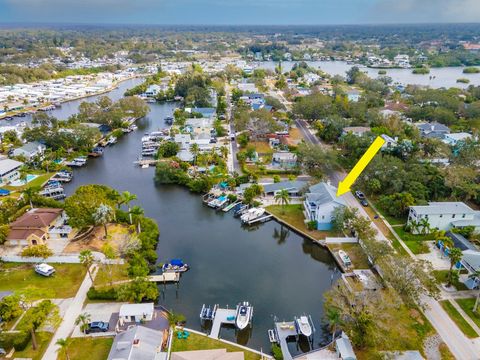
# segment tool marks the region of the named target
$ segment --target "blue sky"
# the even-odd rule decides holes
[[[0,23],[14,22],[73,23],[158,24],[231,24],[235,25],[250,24],[268,25],[277,24],[319,24],[411,23],[452,22],[480,22],[480,0],[0,0]]]

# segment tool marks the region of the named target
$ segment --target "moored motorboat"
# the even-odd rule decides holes
[[[265,213],[265,209],[263,208],[252,208],[248,210],[240,217],[242,221],[242,222],[247,223],[259,218]]]
[[[172,259],[170,262],[166,263],[162,266],[162,271],[167,272],[185,272],[189,270],[189,265],[184,263],[181,259]]]
[[[235,324],[238,329],[241,330],[245,329],[251,322],[251,319],[253,315],[253,307],[247,302],[245,301],[237,305]]]
[[[297,318],[296,317],[295,322],[297,329],[298,333],[307,337],[311,336],[313,332],[309,319],[306,315],[304,315]]]

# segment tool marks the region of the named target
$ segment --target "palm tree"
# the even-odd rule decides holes
[[[290,200],[290,196],[288,190],[286,189],[282,189],[276,193],[275,197],[274,197],[276,202],[280,202],[282,207],[282,211],[284,214],[285,210],[285,205],[288,205]]]
[[[195,166],[196,165],[197,157],[200,151],[199,145],[197,143],[193,143],[190,148],[191,152],[194,156],[194,161],[193,165]]]
[[[56,352],[60,352],[64,354],[67,360],[71,360],[70,359],[68,351],[68,347],[70,344],[70,339],[68,338],[62,339],[64,338],[61,338],[56,341],[56,345],[60,346],[59,347]]]
[[[222,146],[221,148],[220,146],[220,152],[222,157],[225,159],[227,158],[229,151],[227,147],[226,146]]]
[[[79,255],[79,259],[81,264],[83,264],[86,268],[91,281],[92,281],[92,285],[94,280],[92,274],[90,270],[91,267],[95,261],[95,259],[91,250],[82,250]]]
[[[478,306],[480,302],[480,284],[478,284],[478,289],[475,303],[473,308],[473,312],[476,312],[478,308]],[[476,270],[475,272],[471,273],[468,277],[471,279],[478,281],[480,281],[480,270]]]
[[[418,225],[421,229],[422,236],[430,233],[431,229],[428,219],[429,218],[423,218],[421,219]]]
[[[91,320],[91,315],[88,313],[83,313],[79,315],[78,316],[75,321],[75,325],[80,325],[80,330],[85,334],[87,327]]]
[[[36,186],[29,186],[31,187],[26,187],[22,192],[22,194],[25,200],[28,201],[29,201],[30,207],[31,208],[33,208],[33,204],[32,200],[35,195],[40,191],[40,187]]]
[[[184,315],[180,313],[176,313],[171,310],[168,313],[168,317],[167,317],[169,324],[169,325],[171,328],[175,328],[178,324],[184,322],[186,318],[185,317]]]
[[[107,224],[113,219],[114,211],[114,209],[108,205],[104,204],[100,204],[100,206],[98,207],[93,215],[93,217],[96,223],[99,224],[103,225],[105,233],[105,238],[107,238],[108,234]]]
[[[131,192],[125,191],[124,191],[121,196],[122,200],[122,203],[126,205],[128,209],[129,215],[130,224],[133,224],[131,211],[130,204],[133,201],[137,199],[137,196],[134,194],[129,193]]]
[[[332,330],[332,342],[334,341],[336,332],[337,326],[341,324],[341,319],[340,312],[335,308],[329,308],[327,311],[327,317],[330,327]]]
[[[449,275],[448,286],[452,285],[453,279],[453,269],[454,265],[462,259],[463,255],[462,251],[458,248],[452,248],[449,253],[450,263]]]
[[[139,206],[133,206],[130,211],[131,216],[132,215],[136,222],[137,228],[137,233],[140,233],[141,231],[141,226],[140,221],[141,217],[144,213],[144,209]]]

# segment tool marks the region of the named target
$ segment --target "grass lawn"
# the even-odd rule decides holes
[[[273,149],[270,147],[268,142],[262,141],[258,141],[256,142],[250,142],[247,146],[253,145],[258,154],[271,154],[273,153]]]
[[[293,227],[304,233],[309,235],[318,240],[324,239],[328,236],[338,236],[339,234],[333,231],[329,231],[309,230],[304,222],[305,218],[303,212],[303,204],[291,204],[283,207],[280,205],[275,205],[267,206],[266,209],[267,211],[276,216]]]
[[[476,324],[476,325],[480,327],[480,306],[478,306],[477,311],[478,312],[474,312],[473,309],[475,302],[475,298],[467,298],[463,299],[457,299],[455,300],[459,305],[465,312]]]
[[[102,265],[99,269],[95,278],[94,283],[95,286],[109,286],[111,282],[115,282],[129,279],[127,272],[127,264],[117,264],[111,266],[112,272],[110,276],[110,271],[108,265]]]
[[[413,240],[414,241],[407,240],[409,241],[404,241],[404,242],[411,251],[415,254],[425,254],[430,252],[430,250],[428,246],[425,242],[421,241],[417,241]]]
[[[382,208],[377,205],[377,199],[375,198],[369,197],[368,199],[370,203],[373,203],[373,205],[382,216],[387,220],[390,225],[398,225],[405,224],[406,222],[406,218],[400,218],[394,217],[385,213],[385,212]]]
[[[393,227],[394,230],[397,234],[404,242],[410,249],[414,254],[421,254],[430,252],[428,245],[426,241],[434,241],[434,234],[419,235],[413,234],[406,232],[402,226],[399,227]]]
[[[229,352],[235,352],[242,351],[245,356],[245,360],[256,360],[261,358],[260,355],[247,351],[245,351],[235,346],[228,344],[222,342],[211,338],[193,333],[190,333],[189,339],[178,339],[176,335],[173,336],[172,352],[185,351],[199,350],[218,349],[225,349]]]
[[[53,335],[52,333],[46,332],[37,332],[36,335],[37,344],[38,346],[36,350],[33,350],[31,341],[27,344],[26,348],[22,351],[16,352],[14,353],[15,358],[30,358],[33,360],[39,360],[42,358],[43,354],[48,346]]]
[[[356,269],[369,269],[370,267],[367,256],[364,251],[358,243],[348,243],[344,244],[328,244],[328,247],[333,251],[331,252],[337,253],[337,251],[341,249],[345,251],[349,256],[352,262],[353,267]]]
[[[470,338],[474,338],[478,337],[478,335],[475,331],[466,321],[461,315],[453,306],[448,300],[440,301],[441,305],[448,314],[452,320],[456,323],[459,328],[466,336]]]
[[[435,278],[438,282],[440,284],[447,283],[448,281],[448,275],[449,271],[447,270],[435,270],[434,269],[433,274]],[[460,282],[461,281],[457,281],[453,283],[453,286],[459,291],[464,290],[468,290],[464,283]]]
[[[0,291],[14,291],[21,290],[27,287],[34,287],[42,289],[49,290],[48,298],[65,298],[74,297],[78,289],[86,274],[86,269],[80,264],[53,264],[57,272],[51,277],[44,277],[35,273],[33,268],[33,264],[19,263],[5,263],[0,270]]]
[[[440,356],[441,354],[441,360],[455,360],[455,358],[451,352],[446,344],[442,342],[439,346]]]
[[[70,340],[71,342],[68,348],[68,352],[70,360],[81,360],[85,359],[94,360],[103,360],[107,359],[110,350],[113,342],[113,338],[101,337],[88,337],[84,338],[71,338]],[[59,354],[58,360],[65,360],[66,358],[63,354]]]

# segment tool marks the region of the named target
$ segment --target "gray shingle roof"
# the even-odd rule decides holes
[[[321,182],[315,185],[314,185],[309,188],[309,193],[307,193],[306,198],[308,202],[314,202],[317,206],[326,204],[331,202],[335,202],[341,205],[347,206],[345,202],[342,198],[337,197],[336,194],[337,189],[334,187],[324,182]]]
[[[108,360],[154,360],[160,350],[162,339],[162,334],[160,331],[154,330],[141,326],[135,326],[117,335],[114,340],[113,344],[108,357]]]

